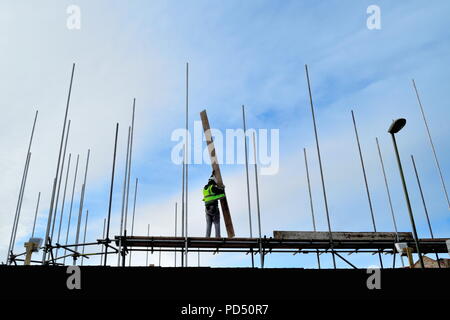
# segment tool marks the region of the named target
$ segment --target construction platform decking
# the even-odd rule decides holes
[[[332,243],[328,232],[274,231],[274,237],[254,238],[217,238],[195,237],[137,236],[116,236],[115,241],[117,245],[121,242],[122,247],[132,251],[145,251],[149,250],[160,251],[176,251],[186,247],[186,243],[190,249],[200,249],[204,252],[246,252],[263,249],[264,253],[279,252],[316,252],[316,250],[338,250],[342,252],[353,252],[358,251],[395,253],[395,242],[406,242],[410,248],[415,248],[415,243],[411,232],[401,232],[397,234],[393,232],[332,232]],[[428,239],[419,239],[421,253],[448,253],[446,239],[440,238]]]

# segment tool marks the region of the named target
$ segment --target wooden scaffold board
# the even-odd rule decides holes
[[[206,139],[208,150],[210,156],[212,168],[214,171],[218,186],[224,186],[222,178],[220,169],[217,158],[209,122],[207,115],[206,110],[203,110],[200,114],[201,119]],[[235,236],[234,229],[230,212],[226,196],[219,200],[221,205],[224,220],[227,232],[229,238],[233,238]]]

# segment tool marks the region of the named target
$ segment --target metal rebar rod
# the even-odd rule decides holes
[[[102,239],[105,239],[106,223],[106,218],[104,218],[103,223]],[[100,265],[104,264],[103,263],[103,258],[104,254],[103,252],[104,248],[103,246],[101,250],[100,261]]]
[[[148,248],[149,248],[147,245],[146,256],[146,267],[150,266],[149,265],[148,262]],[[147,237],[149,237],[150,233],[150,224],[148,224],[147,233]],[[176,254],[175,255],[176,257]]]
[[[440,165],[435,148],[432,138],[427,120],[424,111],[419,95],[414,79],[412,81],[418,102],[424,122],[429,140],[432,150],[434,156],[435,162],[440,178],[443,190],[444,193],[447,201],[448,208],[450,211],[450,202],[448,194],[444,180],[442,172]]]
[[[185,145],[183,145],[183,150],[182,148],[183,153],[182,170],[182,209],[181,228],[181,236],[184,237],[185,233],[184,229],[185,209],[185,195],[184,197],[185,189]],[[181,256],[181,266],[184,267],[184,252],[183,248],[180,252]]]
[[[188,240],[187,242],[188,234],[188,171],[190,158],[189,153],[189,138],[188,140],[189,132],[188,120],[189,110],[189,63],[186,63],[186,120],[186,148],[185,153],[186,151],[185,174],[185,241],[185,256],[186,254],[185,261],[185,266],[188,267]]]
[[[26,164],[24,180],[23,181],[23,185],[21,186],[21,190],[19,196],[19,206],[17,212],[17,218],[14,222],[13,228],[12,241],[10,250],[11,254],[14,250],[16,239],[17,232],[20,216],[23,200],[25,189],[27,179],[29,170],[29,167],[31,159],[31,151],[28,155]]]
[[[86,210],[85,227],[84,229],[83,244],[87,243],[86,242],[86,237],[88,221],[89,212],[90,211]],[[83,246],[82,251],[81,266],[83,266],[84,254],[85,250],[85,246],[84,244]]]
[[[110,225],[112,206],[113,189],[114,185],[114,181],[115,167],[116,161],[117,141],[118,137],[119,123],[116,123],[115,141],[114,146],[113,161],[112,168],[111,185],[110,187],[109,204],[107,222],[106,236],[105,247],[104,266],[108,265],[107,264],[108,247],[109,243],[109,237]]]
[[[130,145],[131,127],[130,125],[128,128],[127,149],[125,167],[122,198],[122,205],[121,214],[120,227],[119,234],[121,237],[123,233],[126,228],[124,224],[125,220],[125,208],[126,198],[128,170],[128,162]],[[117,265],[120,266],[120,263],[121,259],[120,255],[122,244],[122,239],[119,239],[118,252],[118,257]]]
[[[198,251],[198,267],[200,267],[200,249],[199,247],[197,253]]]
[[[312,194],[310,178],[309,172],[309,168],[307,158],[306,148],[303,149],[304,153],[304,158],[305,162],[306,174],[308,189],[309,198],[311,214],[313,227],[313,231],[315,232],[317,231],[316,226],[314,211],[313,201]],[[321,269],[320,256],[319,251],[318,249],[316,253],[317,257],[318,268]]]
[[[161,249],[159,252],[159,267],[161,267]]]
[[[128,168],[130,148],[131,134],[131,126],[128,127],[127,149],[125,165],[125,169],[123,186],[122,205],[120,231],[120,235],[122,235],[124,230],[126,229],[125,222],[126,199],[127,192],[128,188],[127,189],[128,179]]]
[[[260,208],[259,193],[258,172],[257,162],[256,141],[255,137],[255,133],[253,131],[253,142],[254,156],[255,182],[256,194],[257,206],[258,220],[259,242],[259,248],[260,258],[261,268],[264,268],[264,255],[262,251],[262,243],[261,222]]]
[[[308,68],[306,64],[305,66],[306,76],[307,80],[311,111],[312,115],[316,145],[317,152],[320,171],[322,188],[325,208],[330,239],[330,243],[334,268],[336,269],[336,260],[334,255],[333,242],[331,227],[330,217],[326,192],[323,169],[322,164],[320,150],[318,135],[313,103],[312,96],[310,81],[309,77]]]
[[[383,174],[385,185],[386,190],[389,204],[392,218],[393,224],[397,239],[398,239],[398,230],[394,211],[388,183],[383,160],[381,150],[379,144],[378,138],[376,138],[377,147],[381,166]]]
[[[133,207],[132,222],[131,236],[135,235],[134,234],[134,228],[135,216],[136,200],[138,184],[138,178],[136,178],[135,183],[134,201]],[[129,258],[129,266],[131,266],[131,263],[132,251],[130,251]]]
[[[44,240],[46,244],[50,245],[49,235],[50,231],[51,224],[55,198],[55,194],[57,182],[57,179],[60,168],[61,155],[63,146],[64,137],[65,135],[66,123],[69,109],[71,93],[73,81],[74,72],[75,68],[75,63],[73,63],[68,95],[66,106],[64,119],[63,126],[60,143],[59,152],[56,170],[52,191],[51,200],[49,210],[47,225],[46,232]],[[46,263],[46,255],[47,251],[46,248],[43,252],[42,264]]]
[[[32,231],[31,237],[33,238],[34,237],[35,229],[37,218],[39,208],[41,192],[39,192],[38,195],[36,206],[34,219]]]
[[[72,187],[71,201],[70,205],[68,221],[66,235],[65,241],[65,245],[67,245],[70,231],[71,220],[72,214],[73,205],[75,189],[77,178],[78,169],[79,161],[79,154],[77,154],[76,167],[75,165],[74,179]],[[64,249],[64,256],[67,256],[66,255],[66,249]],[[65,257],[64,257],[63,264],[65,264]]]
[[[64,169],[67,146],[70,130],[71,120],[69,120],[65,140],[62,159],[60,173],[59,172],[58,184],[55,203],[53,215],[53,219],[50,237],[53,241],[54,235],[54,231],[56,223],[56,219],[57,215],[59,200],[61,184],[63,179],[62,178]]]
[[[422,188],[415,161],[415,160],[412,154],[411,157],[411,159],[413,166],[417,182],[421,197],[422,202],[424,209],[425,214],[427,221],[430,233],[432,239],[434,239],[434,235],[433,233],[431,224],[424,196]]]
[[[25,177],[27,173],[29,165],[29,160],[32,143],[33,140],[36,123],[37,122],[38,110],[36,110],[36,111],[31,132],[27,151],[26,156],[21,182],[19,192],[13,223],[9,245],[8,247],[6,263],[8,263],[9,258],[9,254],[11,250],[13,235],[15,233],[16,227],[16,223],[18,219],[17,217],[19,213],[20,200],[22,197],[22,195],[24,187]]]
[[[125,268],[126,254],[128,252],[128,248],[126,240],[123,244],[121,252],[122,263],[121,266]],[[126,239],[127,237],[127,230],[125,229],[124,231],[123,238]]]
[[[49,236],[47,236],[50,230],[51,217],[51,213],[53,209],[51,207],[51,210],[49,210],[48,220],[47,221],[46,236],[44,240],[43,255],[41,263],[44,264],[42,265],[47,264],[46,257],[48,251],[50,246],[51,246],[51,242]],[[56,177],[55,179],[54,177],[53,181],[51,197],[51,205],[52,207],[55,195],[55,192],[57,181]]]
[[[11,231],[10,240],[7,253],[6,262],[7,264],[11,262],[10,259],[10,253],[13,251],[11,247],[12,247],[14,242],[15,242],[15,238],[16,224],[18,221],[18,214],[22,197],[22,193],[26,174],[27,174],[29,161],[30,159],[30,152],[28,152],[26,158],[25,165],[21,181],[21,185],[20,185],[18,198],[13,222]]]
[[[128,162],[127,164],[128,166],[127,189],[126,193],[125,214],[125,222],[124,226],[126,230],[127,227],[128,205],[130,183],[131,171],[132,158],[133,142],[134,130],[135,110],[135,100],[137,99],[133,99],[132,123],[131,127],[130,140],[130,144]]]
[[[367,176],[362,152],[358,133],[357,129],[356,122],[353,110],[351,110],[351,112],[354,128],[359,154],[360,161],[364,179],[365,187],[366,192],[370,211],[373,228],[374,232],[378,232],[377,231],[374,212],[369,189]],[[378,253],[381,268],[384,269],[381,253]]]
[[[81,191],[79,209],[77,223],[75,234],[75,251],[78,251],[79,237],[81,226],[82,217],[83,211],[83,207],[82,205],[85,187],[84,183],[83,185],[82,183]],[[74,255],[73,260],[73,265],[76,265],[76,258]]]
[[[80,232],[81,223],[84,200],[86,189],[87,175],[90,156],[90,149],[88,149],[86,164],[84,178],[84,182],[83,182],[81,194],[80,199],[79,211],[77,227],[75,243],[77,246],[75,247],[75,251],[78,251],[79,236]],[[74,256],[74,262],[73,260],[74,265],[76,264],[76,260]]]
[[[174,236],[177,237],[177,202],[175,202],[175,227],[174,225],[175,231]],[[176,267],[176,261],[177,253],[175,250],[174,255],[174,267]]]
[[[248,158],[247,137],[246,119],[245,116],[245,108],[243,104],[242,106],[243,123],[244,137],[245,159],[246,178],[247,192],[248,216],[249,214],[249,228],[250,236],[252,239],[253,235],[252,230],[251,207],[250,193],[249,176]],[[254,256],[255,255],[251,254],[252,268],[254,268]]]
[[[394,211],[389,187],[385,170],[384,163],[379,143],[378,138],[376,138],[376,141],[379,158],[383,174],[385,186],[389,204],[391,214],[394,228],[396,235],[396,240],[398,243],[399,239],[398,230]],[[403,267],[404,267],[404,263],[402,255],[399,252],[400,259]],[[395,259],[394,261],[394,268],[395,266]]]
[[[60,237],[62,224],[64,212],[66,195],[68,181],[69,175],[70,166],[71,162],[71,153],[69,153],[68,162],[65,180],[65,184],[63,194],[62,204],[61,208],[59,224],[58,230],[57,243],[61,242],[60,241]],[[58,247],[55,254],[55,258],[59,257],[58,256],[58,253],[59,249]]]
[[[13,251],[15,246],[16,240],[17,231],[20,217],[25,191],[26,184],[28,176],[31,159],[32,154],[30,151],[28,161],[25,173],[25,177],[21,195],[16,224],[15,227],[14,236],[11,250]]]
[[[414,157],[411,154],[411,158],[416,178],[421,197],[422,202],[429,229],[431,238],[434,239],[434,235],[428,211],[426,204],[424,195],[419,176]],[[435,253],[437,261],[439,268],[441,267],[438,253]]]

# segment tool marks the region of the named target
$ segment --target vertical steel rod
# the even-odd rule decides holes
[[[125,169],[123,186],[122,205],[121,217],[120,232],[120,236],[122,235],[124,230],[125,230],[125,218],[126,198],[128,175],[128,170],[129,154],[130,148],[131,130],[131,126],[128,127],[127,149],[126,156]]]
[[[371,199],[370,192],[368,184],[367,176],[365,168],[364,161],[361,148],[359,137],[357,129],[356,122],[353,110],[351,110],[351,112],[354,128],[357,143],[359,154],[361,166],[363,174],[366,192],[370,211],[373,228],[374,232],[377,232],[376,224],[375,219],[373,207]],[[384,268],[381,254],[382,253],[378,252],[379,259],[381,268],[383,269]]]
[[[185,173],[185,229],[185,266],[188,267],[188,171],[190,158],[189,153],[189,142],[188,138],[189,134],[188,118],[189,112],[189,63],[186,63],[186,147],[185,154],[186,152]]]
[[[31,152],[29,152],[27,158],[25,170],[25,174],[19,195],[19,204],[17,212],[17,218],[14,222],[13,228],[12,241],[10,250],[11,254],[14,250],[16,240],[16,236],[19,222],[20,216],[23,200],[25,189],[28,174],[29,170],[29,167],[31,159]]]
[[[102,239],[105,239],[106,223],[106,218],[104,218],[103,223]],[[103,254],[104,247],[102,247],[101,252],[102,253],[100,257],[100,265],[103,265],[104,252]]]
[[[133,140],[134,130],[135,110],[135,100],[137,99],[133,99],[132,121],[130,137],[130,144],[129,151],[128,164],[127,162],[128,167],[127,188],[126,194],[125,215],[125,222],[124,226],[126,230],[127,227],[128,205],[129,193],[130,184],[131,170],[132,158]],[[131,255],[131,250],[130,252],[130,257]]]
[[[159,254],[159,267],[161,267],[161,249],[160,247]]]
[[[432,239],[434,239],[434,234],[432,228],[430,219],[423,192],[419,176],[414,157],[411,154],[411,158],[416,178],[421,197],[422,203],[424,208],[424,212],[426,216],[427,221],[430,233]],[[441,268],[438,252],[435,252],[436,257],[439,268]]]
[[[136,178],[135,183],[134,201],[133,207],[132,222],[131,236],[135,235],[134,234],[134,228],[135,216],[136,200],[138,184],[138,178]],[[129,256],[129,266],[131,266],[132,251],[130,251]]]
[[[36,206],[34,219],[32,233],[31,237],[33,238],[34,237],[35,229],[37,218],[39,207],[41,192],[39,192],[38,195],[37,203]]]
[[[58,180],[58,184],[56,196],[55,205],[53,215],[53,219],[50,237],[53,242],[54,236],[54,231],[56,223],[56,219],[57,215],[59,201],[60,191],[62,180],[65,162],[66,153],[67,149],[67,145],[70,131],[71,120],[69,120],[65,140],[62,158],[61,167]]]
[[[185,195],[184,197],[185,189],[185,145],[183,145],[183,152],[182,171],[182,208],[181,227],[181,236],[184,237],[184,233],[185,233],[184,229],[185,209]],[[184,249],[182,248],[180,252],[181,254],[181,266],[184,267]]]
[[[86,235],[87,231],[88,219],[89,212],[87,209],[86,211],[85,226],[84,231],[83,244],[82,255],[83,255],[84,255],[85,252],[85,245],[84,245],[86,242]],[[83,256],[82,256],[81,261],[81,266],[83,266],[83,264],[84,256]]]
[[[424,122],[429,140],[431,146],[435,161],[436,166],[439,173],[440,178],[443,190],[444,193],[447,201],[448,209],[450,209],[450,202],[446,187],[443,176],[439,161],[437,155],[428,124],[424,111],[419,95],[414,79],[412,81],[413,85],[416,95],[421,112]]]
[[[130,145],[131,130],[131,126],[128,127],[127,149],[125,167],[124,180],[123,184],[122,205],[121,215],[120,226],[120,230],[119,232],[120,238],[126,228],[124,224],[125,214],[126,193],[127,189],[128,166],[128,162]],[[117,259],[118,257],[117,265],[120,266],[120,261],[121,259],[120,254],[122,245],[122,241],[119,237],[118,255]]]
[[[398,243],[399,239],[398,230],[394,211],[389,187],[385,170],[384,163],[381,151],[379,144],[378,138],[376,138],[376,141],[379,158],[383,174],[385,186],[389,204],[391,214],[394,228],[396,235],[396,240]],[[399,253],[402,265],[404,268],[404,263],[402,255]],[[395,263],[394,266],[395,268]]]
[[[8,248],[7,255],[6,263],[8,263],[9,259],[9,254],[11,250],[13,235],[15,232],[18,218],[17,217],[19,213],[20,200],[22,197],[22,195],[24,187],[24,183],[25,177],[27,173],[29,165],[29,160],[32,142],[33,140],[36,123],[37,122],[38,110],[36,110],[32,128],[29,142],[26,156],[26,160],[24,166],[21,183],[19,191],[19,194],[17,202],[16,209],[14,217],[10,240]]]
[[[118,137],[119,123],[116,123],[115,141],[114,146],[113,161],[112,170],[111,185],[110,187],[109,204],[107,222],[106,236],[105,243],[105,249],[104,266],[108,265],[107,264],[108,249],[109,243],[109,237],[110,225],[112,206],[112,202],[114,183],[115,166],[116,162],[117,142]]]
[[[81,204],[84,192],[84,189],[85,187],[83,183],[82,187],[80,199],[79,211],[78,216],[77,225],[75,235],[75,245],[76,245],[74,249],[76,251],[78,250],[79,238],[80,231],[81,227],[82,215],[83,214],[82,210],[82,206]],[[73,256],[73,265],[76,265],[77,256]]]
[[[22,177],[21,184],[19,189],[19,193],[13,223],[10,238],[6,260],[6,263],[11,262],[10,259],[10,253],[12,256],[12,253],[15,241],[15,234],[17,229],[18,221],[18,213],[20,210],[23,193],[25,178],[27,175],[28,170],[29,166],[30,157],[31,153],[29,151],[26,158],[25,165]]]
[[[77,227],[75,243],[76,245],[74,250],[78,252],[78,247],[80,230],[84,201],[86,186],[87,175],[90,156],[90,149],[88,149],[86,164],[84,177],[84,181],[82,187],[81,195],[80,198],[79,213]],[[73,262],[74,266],[76,263],[76,259],[74,256]]]
[[[63,142],[65,134],[66,124],[69,109],[71,93],[73,81],[74,72],[75,68],[75,63],[73,63],[68,95],[66,106],[64,119],[63,126],[60,143],[59,152],[56,170],[52,191],[51,199],[48,217],[46,232],[44,240],[46,244],[50,245],[49,236],[51,224],[54,205],[55,195],[58,175],[60,168],[61,155],[63,146]],[[43,253],[42,263],[46,262],[47,247]]]
[[[49,212],[47,223],[46,234],[44,241],[43,255],[42,260],[42,264],[46,264],[48,263],[46,260],[47,251],[49,251],[50,242],[50,238],[48,235],[49,231],[50,233],[51,215],[52,211],[53,213],[53,207]],[[53,183],[51,197],[51,206],[53,206],[54,199],[57,182],[57,178],[56,177],[53,179]]]
[[[69,153],[68,163],[67,168],[65,180],[65,184],[63,194],[62,204],[61,208],[59,224],[58,230],[57,243],[61,242],[60,241],[60,237],[62,224],[64,211],[65,205],[66,194],[68,181],[69,175],[70,166],[71,162],[71,153]],[[59,248],[57,248],[55,256],[57,259],[58,255]]]
[[[258,220],[259,240],[260,258],[261,268],[264,268],[264,254],[262,248],[262,244],[261,223],[260,207],[259,196],[259,192],[258,175],[257,160],[256,143],[255,134],[253,131],[253,140],[254,158],[255,180],[256,194],[257,206]]]
[[[175,228],[174,236],[177,237],[177,202],[175,202],[175,224],[174,228]],[[175,247],[174,256],[174,267],[176,267],[177,255],[176,249]],[[147,253],[148,255],[148,250]]]
[[[317,231],[316,227],[313,202],[311,186],[310,180],[309,169],[307,158],[306,148],[303,149],[304,153],[304,156],[306,172],[307,181],[309,197],[310,206],[311,214],[312,218],[313,230],[315,233]],[[316,252],[317,258],[318,268],[321,269],[320,256],[320,255],[318,248]]]
[[[149,266],[148,261],[148,251],[149,247],[147,245],[146,258],[146,267],[147,267]],[[147,237],[149,237],[150,231],[150,224],[148,224],[147,233]]]
[[[385,185],[386,190],[390,208],[393,224],[396,235],[397,240],[397,242],[399,238],[398,234],[398,230],[395,215],[394,213],[390,191],[386,175],[384,164],[379,144],[378,138],[376,138],[377,147],[381,166],[383,174]]]
[[[309,77],[308,68],[305,64],[305,68],[307,80],[311,111],[314,129],[316,145],[317,152],[319,164],[321,179],[323,195],[328,227],[330,240],[330,246],[332,254],[333,262],[334,269],[336,269],[336,263],[334,251],[334,247],[332,234],[331,227],[330,217],[326,192],[323,169],[322,164],[319,143],[317,129],[314,110],[310,81]]]
[[[71,221],[72,213],[74,197],[75,189],[77,178],[78,169],[79,159],[79,155],[78,153],[77,157],[74,175],[74,179],[72,187],[71,203],[70,204],[69,214],[67,228],[66,234],[65,245],[67,245],[69,236]],[[63,264],[65,264],[66,256],[65,258],[67,249],[64,249],[64,255]]]
[[[248,208],[249,222],[249,226],[250,238],[253,238],[252,230],[251,209],[250,191],[249,178],[248,156],[247,139],[247,130],[246,126],[245,109],[244,105],[242,105],[243,124],[244,136],[245,159],[246,178],[247,190],[247,200]],[[254,261],[253,248],[251,248],[250,252],[251,254],[252,268],[254,268]]]
[[[124,242],[124,246],[123,244],[121,252],[122,263],[122,267],[125,267],[126,258],[127,246],[127,242]],[[123,236],[125,239],[127,236],[127,231],[125,228]]]

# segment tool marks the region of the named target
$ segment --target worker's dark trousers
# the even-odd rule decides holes
[[[220,237],[220,213],[217,202],[214,202],[216,203],[206,205],[205,207],[206,217],[206,237],[210,237],[211,236],[211,232],[212,224],[214,224],[215,228],[215,237]]]

